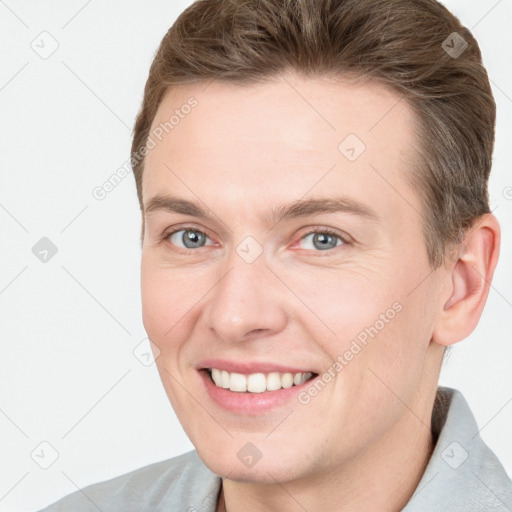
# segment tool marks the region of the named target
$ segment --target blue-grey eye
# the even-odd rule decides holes
[[[307,235],[301,239],[301,243],[311,238],[312,245],[311,243],[309,247],[300,247],[302,248],[309,249],[313,248],[321,251],[335,248],[335,247],[344,243],[342,239],[338,236],[327,232],[314,232]]]
[[[190,229],[182,229],[171,234],[169,238],[170,242],[173,244],[186,249],[193,249],[198,248],[204,246],[206,241],[208,238],[205,234],[199,231]]]

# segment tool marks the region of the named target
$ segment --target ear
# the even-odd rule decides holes
[[[446,297],[433,332],[433,341],[441,345],[448,346],[464,339],[474,330],[479,320],[487,299],[493,275],[498,261],[500,242],[500,229],[498,221],[493,214],[486,214],[477,219],[455,251],[455,258],[450,258],[445,262],[446,274]]]

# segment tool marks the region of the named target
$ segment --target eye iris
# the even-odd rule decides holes
[[[190,230],[185,230],[182,237],[182,240],[186,248],[196,248],[202,246],[204,242],[205,236],[201,233],[196,231]]]
[[[336,237],[332,235],[325,233],[316,233],[313,238],[313,242],[317,248],[319,248],[322,250],[328,249],[336,247],[337,241]],[[316,242],[319,242],[319,247],[316,246]]]
[[[183,244],[188,248],[194,248],[201,247],[204,243],[206,238],[204,234],[198,231],[190,230],[184,230],[182,237]],[[324,250],[333,248],[337,246],[337,237],[327,233],[315,233],[313,236],[313,242],[316,248]]]

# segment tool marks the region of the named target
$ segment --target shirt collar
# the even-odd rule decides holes
[[[505,512],[512,512],[512,483],[500,462],[495,455],[480,437],[478,426],[468,404],[460,391],[452,388],[438,386],[432,414],[431,428],[436,444],[426,469],[415,491],[402,512],[421,512],[445,510],[469,512],[479,512],[486,510]],[[221,485],[221,478],[209,471],[197,457],[201,474],[187,492],[192,510],[199,512],[215,512]]]
[[[482,440],[478,426],[467,402],[460,391],[452,388],[438,386],[432,416],[431,428],[436,444],[426,469],[413,495],[402,512],[415,512],[431,510],[459,510],[467,512],[478,512],[482,510],[505,511],[512,512],[512,483],[496,456]]]

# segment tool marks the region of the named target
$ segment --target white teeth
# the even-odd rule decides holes
[[[229,372],[228,372],[224,370],[221,373],[221,386],[222,388],[229,389],[230,385],[230,377]]]
[[[247,377],[247,391],[255,393],[260,393],[266,391],[266,376],[262,373],[255,373],[257,374],[252,374]]]
[[[286,389],[292,387],[293,385],[294,378],[292,374],[290,373],[286,373],[282,376],[281,381],[281,383],[282,387]]]
[[[236,373],[232,373],[214,368],[211,368],[211,377],[216,386],[236,392],[242,392],[261,393],[267,391],[274,391],[282,388],[286,389],[296,385],[300,385],[310,378],[313,374],[309,372],[305,373],[286,373],[272,372],[267,374],[261,373],[257,373],[246,375]]]
[[[281,377],[279,373],[277,372],[272,372],[267,375],[267,384],[266,386],[268,391],[272,391],[281,389]]]
[[[211,373],[212,379],[216,385],[220,387],[221,385],[221,371],[215,368],[214,367],[211,371]]]
[[[247,390],[247,379],[244,375],[236,373],[231,373],[230,376],[230,384],[229,388],[231,391],[242,392],[248,391]]]

